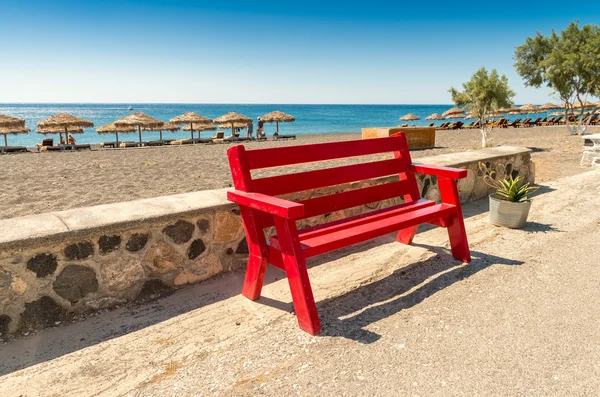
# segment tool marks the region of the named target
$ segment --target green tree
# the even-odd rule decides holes
[[[482,136],[482,147],[487,147],[487,138],[492,128],[488,123],[491,114],[501,108],[507,108],[513,105],[512,99],[515,94],[509,87],[506,75],[499,76],[495,68],[489,73],[484,66],[476,71],[468,82],[463,83],[463,92],[451,87],[450,91],[453,102],[458,106],[463,108],[470,113],[476,118],[479,125]]]
[[[523,45],[516,48],[514,56],[516,71],[523,77],[526,85],[539,88],[544,85],[552,89],[565,105],[565,116],[567,128],[571,134],[584,134],[589,124],[582,124],[584,110],[583,101],[590,97],[600,96],[600,30],[598,26],[589,24],[580,28],[578,23],[572,21],[560,35],[553,30],[549,36],[544,36],[538,32],[534,37],[528,37]],[[568,111],[576,108],[580,109],[579,122],[571,127],[569,122]]]

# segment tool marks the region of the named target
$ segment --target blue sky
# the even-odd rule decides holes
[[[427,104],[450,103],[448,88],[462,84],[479,67],[495,68],[508,76],[510,85],[517,92],[516,103],[541,103],[550,100],[548,89],[525,88],[513,69],[513,48],[538,31],[548,34],[553,27],[560,31],[572,20],[582,23],[599,23],[600,2],[587,2],[582,6],[550,1],[461,2],[341,1],[175,1],[141,0],[103,1],[56,1],[0,0],[0,41],[0,102],[197,103],[352,103]]]

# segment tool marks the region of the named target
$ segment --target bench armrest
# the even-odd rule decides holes
[[[438,177],[442,177],[456,179],[462,179],[467,177],[468,173],[466,169],[462,169],[446,167],[426,164],[412,163],[409,167],[412,172],[431,175]]]
[[[251,208],[256,210],[288,219],[299,219],[303,217],[304,213],[304,206],[305,205],[259,193],[252,193],[237,190],[227,192],[227,199],[242,206]]]

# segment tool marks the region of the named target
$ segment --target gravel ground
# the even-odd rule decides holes
[[[225,187],[231,184],[229,169],[226,158],[226,150],[230,145],[220,144],[113,150],[103,150],[59,153],[55,152],[17,154],[0,156],[0,185],[0,219],[66,209]],[[534,148],[533,158],[536,163],[536,181],[541,182],[580,172],[579,164],[583,143],[581,137],[568,135],[565,127],[540,127],[519,129],[501,129],[493,132],[490,138],[490,146],[503,145],[522,146]],[[437,131],[436,149],[415,151],[411,154],[416,158],[438,154],[476,149],[480,147],[481,140],[479,131],[473,130]],[[297,141],[249,143],[248,148],[268,147],[353,139],[361,139],[358,133],[300,136]],[[600,132],[600,127],[590,127],[590,133]]]
[[[173,295],[151,303],[124,306],[72,324],[46,330],[0,345],[0,396],[366,396],[600,396],[600,321],[598,317],[600,278],[598,255],[600,251],[600,212],[598,208],[600,169],[545,183],[535,198],[527,227],[519,231],[489,225],[486,200],[464,205],[473,261],[467,265],[451,259],[444,229],[430,228],[418,234],[412,247],[394,243],[392,235],[310,260],[310,275],[324,329],[322,336],[313,337],[299,330],[292,312],[287,284],[278,270],[270,269],[260,302],[251,302],[239,295],[243,273],[235,273],[178,291]]]

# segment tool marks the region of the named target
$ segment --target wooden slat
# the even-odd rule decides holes
[[[405,203],[377,210],[332,222],[315,226],[301,230],[300,232],[301,238],[305,239],[317,237],[317,236],[346,228],[355,227],[366,223],[375,222],[379,220],[391,217],[419,209],[429,207],[435,205],[434,201],[423,199],[413,202]]]
[[[456,206],[444,204],[435,205],[399,214],[381,219],[371,222],[366,222],[349,227],[343,228],[336,227],[329,234],[325,228],[324,233],[314,236],[300,235],[300,239],[305,257],[310,257],[332,251],[341,248],[365,241],[412,226],[427,222],[440,217],[445,217],[456,213]],[[271,240],[271,244],[277,249],[279,242],[275,236]]]
[[[352,182],[397,174],[406,171],[407,166],[403,159],[396,158],[387,160],[324,169],[256,179],[252,181],[254,190],[256,192],[274,196],[332,186]]]
[[[251,170],[319,161],[321,161],[391,152],[399,150],[401,139],[379,138],[375,139],[347,141],[293,146],[250,150],[246,151],[249,166]]]
[[[304,214],[303,218],[308,218],[362,205],[402,196],[406,188],[406,181],[398,181],[389,183],[371,186],[338,193],[334,194],[317,197],[298,202],[304,205]]]

